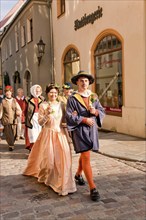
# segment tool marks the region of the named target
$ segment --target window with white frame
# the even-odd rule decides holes
[[[8,44],[7,43],[5,48],[6,50],[6,59],[8,59]]]
[[[65,13],[65,0],[57,0],[57,17],[58,17]]]
[[[94,51],[95,64],[96,76],[96,91],[99,97],[101,103],[106,110],[106,113],[111,115],[122,116],[123,95],[122,68],[122,44],[119,38],[116,36],[112,34],[108,34],[101,39],[96,46],[95,50]]]
[[[16,53],[19,49],[19,32],[18,25],[16,25],[15,28],[15,45]]]
[[[25,28],[24,24],[22,27],[21,25],[21,47],[25,46],[26,42]]]
[[[31,18],[32,19],[28,19],[27,22],[27,42],[29,42],[33,41],[33,19]]]
[[[9,41],[9,56],[12,56],[12,43],[10,38]]]

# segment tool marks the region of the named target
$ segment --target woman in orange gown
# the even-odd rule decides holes
[[[28,159],[28,163],[26,168],[23,174],[25,175],[37,177],[38,178],[38,182],[42,182],[49,186],[56,192],[60,195],[67,195],[68,193],[72,193],[76,191],[76,187],[72,173],[72,165],[71,152],[65,133],[64,129],[62,126],[65,114],[65,107],[63,103],[57,101],[57,97],[60,90],[55,85],[51,85],[46,87],[46,93],[48,96],[48,101],[42,103],[39,108],[39,115],[38,120],[40,125],[43,126],[42,130],[38,138],[33,147]]]

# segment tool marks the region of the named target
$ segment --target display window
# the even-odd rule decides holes
[[[122,76],[122,45],[120,40],[114,35],[107,35],[102,38],[98,43],[94,51],[95,66],[96,90],[97,93],[99,97],[101,103],[105,109],[107,114],[119,116],[122,116],[123,95]]]

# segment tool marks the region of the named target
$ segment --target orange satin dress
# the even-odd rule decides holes
[[[63,127],[61,127],[62,122],[64,114],[65,114],[63,104],[60,102],[51,105],[54,111],[49,115],[47,110],[49,103],[45,102],[40,105],[39,112],[39,116],[38,120],[40,125],[43,126],[42,130],[29,155],[28,162],[27,166],[23,174],[25,175],[37,177],[39,182],[45,183],[48,187],[49,186],[56,192],[60,195],[67,195],[68,193],[72,193],[76,191],[76,187],[72,172],[72,165],[71,150],[69,146],[65,132]]]

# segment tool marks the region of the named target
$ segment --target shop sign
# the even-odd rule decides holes
[[[96,20],[102,17],[103,13],[102,14],[103,10],[102,7],[98,6],[98,9],[94,12],[88,15],[84,14],[84,15],[79,21],[78,19],[74,21],[74,29],[76,30],[83,27],[84,26],[90,23],[93,24],[95,20]]]

